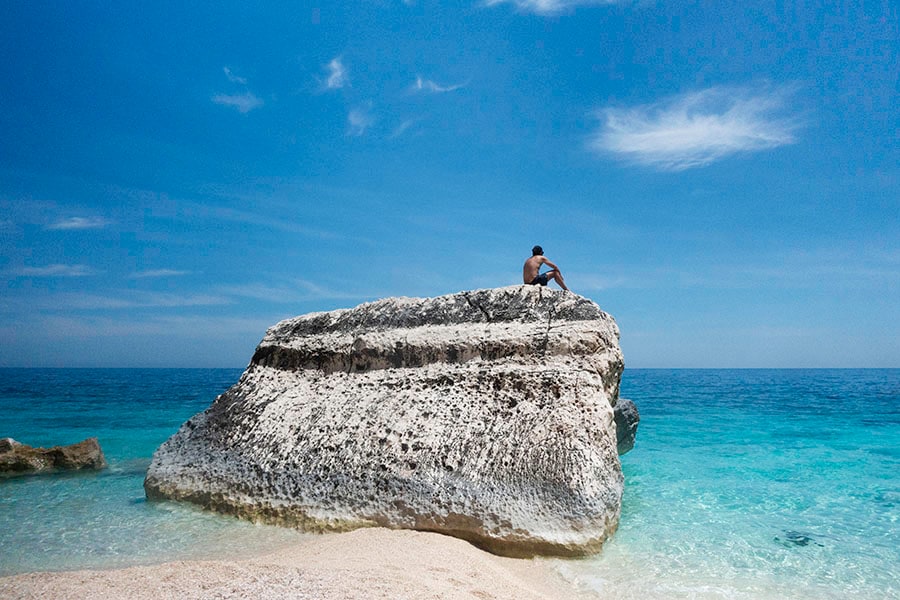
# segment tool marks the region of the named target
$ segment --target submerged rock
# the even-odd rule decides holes
[[[812,545],[820,547],[824,547],[821,543],[817,542],[812,536],[806,533],[793,530],[783,530],[784,537],[775,536],[774,540],[787,547],[794,546],[805,546]]]
[[[269,329],[240,380],[203,412],[193,417],[155,453],[144,483],[147,497],[187,500],[209,508],[253,519],[324,531],[380,526],[436,531],[460,537],[497,553],[516,556],[539,554],[580,555],[597,551],[618,524],[623,487],[613,410],[618,398],[623,362],[615,321],[587,298],[538,286],[512,286],[425,299],[391,298],[344,310],[311,314],[284,321]]]
[[[103,469],[107,464],[97,439],[92,437],[72,445],[47,448],[35,448],[18,442],[11,438],[0,439],[0,476],[20,475],[32,473],[43,473],[61,471]]]

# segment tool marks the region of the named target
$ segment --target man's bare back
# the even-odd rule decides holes
[[[531,283],[539,274],[541,265],[542,265],[548,262],[544,256],[533,256],[528,259],[525,262],[523,270],[523,279],[525,283]]]
[[[523,283],[528,284],[546,286],[551,279],[557,282],[563,290],[568,290],[558,266],[542,255],[544,250],[539,246],[533,247],[533,255],[525,261],[523,269]],[[541,274],[540,269],[542,265],[547,265],[551,270]]]

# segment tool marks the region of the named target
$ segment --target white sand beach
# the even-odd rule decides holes
[[[499,557],[486,553],[459,539],[432,533],[374,528],[314,537],[268,555],[228,561],[183,561],[113,570],[31,573],[0,578],[0,599],[102,599],[129,600],[200,599],[319,599],[336,600],[377,599],[588,600],[597,596],[577,590],[552,569],[549,561],[541,559],[524,560]]]

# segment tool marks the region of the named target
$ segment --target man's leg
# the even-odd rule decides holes
[[[569,290],[564,281],[563,277],[560,272],[556,270],[553,270],[547,273],[551,275],[552,279],[564,290],[569,291]]]

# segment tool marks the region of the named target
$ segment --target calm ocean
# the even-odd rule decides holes
[[[622,459],[627,485],[619,530],[597,558],[549,561],[568,578],[611,599],[900,598],[900,370],[625,370],[621,394],[636,401],[642,416],[635,449]],[[92,435],[98,437],[111,467],[101,473],[0,479],[0,575],[29,571],[121,566],[179,559],[229,557],[285,545],[305,535],[286,529],[255,525],[170,502],[146,503],[141,482],[153,451],[189,417],[200,411],[239,378],[241,369],[0,369],[0,435],[38,446],[74,443]]]

